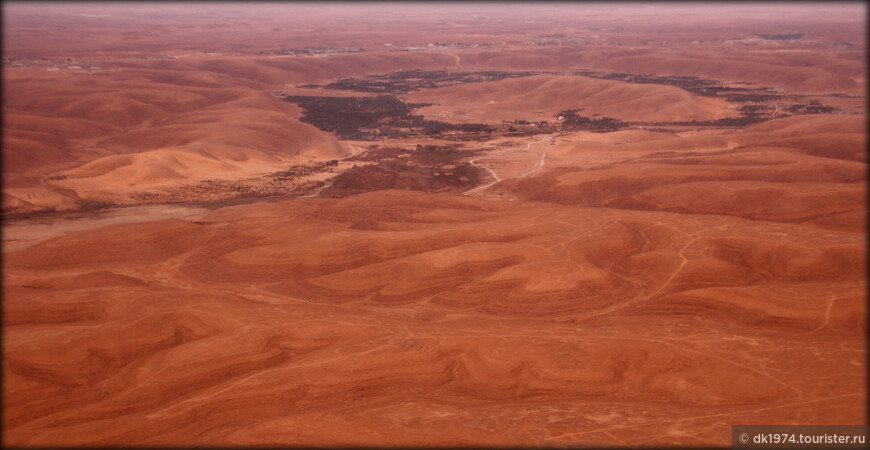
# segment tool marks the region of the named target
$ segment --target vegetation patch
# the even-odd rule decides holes
[[[617,119],[604,116],[596,118],[592,118],[581,116],[576,114],[579,110],[564,110],[556,115],[561,118],[562,129],[567,130],[586,130],[600,132],[607,132],[616,131],[620,129],[626,128],[630,125]]]
[[[462,191],[472,189],[488,176],[487,172],[479,167],[461,161],[474,155],[483,150],[466,150],[459,144],[437,145],[426,145],[418,144],[415,148],[383,147],[372,145],[367,152],[346,159],[346,161],[356,161],[370,163],[363,165],[355,166],[333,178],[330,186],[320,194],[326,197],[336,197],[383,189],[397,189],[416,190],[429,192]]]
[[[347,78],[325,85],[326,88],[361,92],[384,93],[406,93],[425,88],[435,88],[474,82],[481,82],[496,81],[509,78],[517,78],[540,74],[532,71],[520,72],[486,71],[472,72],[425,71],[419,70],[401,70],[388,74],[373,74],[360,78]]]
[[[450,135],[458,139],[476,139],[482,134],[490,133],[494,129],[488,125],[471,123],[457,124],[428,120],[421,115],[412,114],[413,109],[432,105],[425,103],[406,103],[394,96],[386,95],[371,97],[335,97],[294,95],[282,97],[284,101],[298,104],[304,111],[301,121],[336,134],[339,138],[349,140],[375,140],[379,138],[401,138],[425,135],[430,136]]]
[[[394,189],[415,190],[429,192],[465,191],[476,187],[486,175],[484,170],[467,162],[450,167],[424,166],[414,165],[397,161],[384,161],[375,165],[356,166],[333,178],[332,184],[321,193],[321,197],[339,197],[377,190]]]
[[[802,33],[788,33],[784,34],[755,34],[763,39],[774,40],[784,40],[799,39],[805,35]]]
[[[275,181],[283,181],[292,180],[319,173],[325,172],[338,165],[338,160],[329,160],[331,161],[317,162],[309,164],[294,165],[288,169],[267,175]]]

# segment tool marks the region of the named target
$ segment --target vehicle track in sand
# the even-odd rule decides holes
[[[484,159],[493,158],[510,154],[528,151],[535,142],[535,141],[528,143],[524,148],[506,151],[495,154],[479,157],[469,160],[470,164],[480,167],[486,170],[491,174],[495,181],[472,189],[464,192],[464,194],[471,194],[475,192],[483,190],[503,180],[491,168],[477,164],[477,162]],[[514,178],[521,178],[538,169],[543,166],[546,155],[547,139],[551,141],[559,134],[552,134],[546,136],[538,142],[542,142],[542,148],[535,166]]]

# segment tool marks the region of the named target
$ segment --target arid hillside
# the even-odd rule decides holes
[[[5,256],[6,390],[5,435],[8,442],[34,444],[267,444],[271,443],[449,445],[457,442],[492,445],[526,443],[725,444],[730,422],[861,423],[865,404],[863,358],[866,325],[864,232],[716,215],[579,206],[525,201],[495,202],[458,195],[383,191],[337,200],[311,199],[223,208],[193,221],[171,220],[111,226],[55,238]]]
[[[558,112],[582,107],[584,115],[601,115],[628,121],[655,122],[705,120],[712,120],[737,115],[724,100],[699,97],[677,87],[648,84],[639,84],[574,76],[540,75],[485,83],[474,83],[426,90],[411,96],[412,100],[437,105],[421,109],[421,113],[433,115],[448,116],[457,115],[457,119],[472,122],[514,120],[557,120]]]
[[[727,447],[733,424],[867,424],[867,230],[866,4],[425,4],[387,2],[352,4],[115,4],[3,3],[3,214],[3,445],[17,447],[80,446],[458,446]]]
[[[664,210],[682,214],[725,215],[757,220],[792,223],[811,223],[858,232],[866,226],[865,209],[859,205],[866,200],[866,122],[862,116],[845,117],[798,117],[779,119],[748,127],[739,132],[691,136],[659,135],[644,131],[608,133],[604,135],[586,132],[559,136],[547,152],[547,170],[535,176],[505,180],[484,192],[508,195],[516,198],[579,206],[599,206],[642,211]]]
[[[341,156],[345,153],[329,135],[294,119],[299,110],[267,93],[227,82],[225,89],[217,83],[208,87],[186,85],[177,78],[156,81],[124,71],[113,73],[64,74],[57,71],[45,75],[14,71],[4,80],[9,90],[4,100],[4,201],[10,201],[12,206],[53,207],[73,207],[75,200],[112,201],[120,194],[163,183],[192,183],[207,178],[233,179],[272,172],[274,167],[286,162]]]

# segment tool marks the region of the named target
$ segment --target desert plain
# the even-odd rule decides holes
[[[254,446],[729,446],[732,424],[867,424],[867,310],[867,28],[865,3],[734,4],[630,3],[264,3],[3,3],[3,296],[2,441],[5,446],[249,445]]]

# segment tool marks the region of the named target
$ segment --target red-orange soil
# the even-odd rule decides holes
[[[728,446],[733,424],[867,424],[867,254],[866,7],[862,5],[584,5],[272,4],[228,5],[109,4],[4,4],[3,131],[3,444],[9,446],[247,445],[502,446]],[[425,120],[491,126],[485,130],[432,132],[381,122],[374,140],[344,140],[312,123],[304,108],[280,96],[370,97],[377,93],[324,88],[337,80],[418,70],[437,79],[436,71],[535,74],[391,92]],[[616,131],[569,123],[564,111],[591,118],[611,117]],[[689,84],[698,80],[748,97],[711,95]],[[794,34],[799,38],[775,39],[759,35]]]

